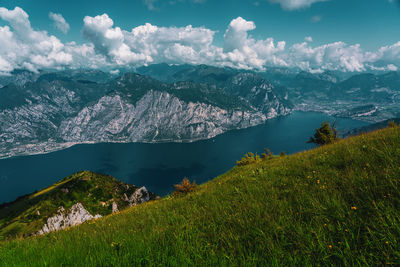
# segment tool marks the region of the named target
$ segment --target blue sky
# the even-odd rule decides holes
[[[241,68],[260,69],[271,66],[299,67],[306,70],[315,71],[334,69],[349,71],[363,71],[372,68],[384,68],[394,70],[399,66],[400,42],[400,6],[396,0],[222,0],[130,0],[118,1],[100,0],[96,1],[74,0],[65,1],[35,0],[7,0],[0,2],[0,6],[5,8],[0,16],[0,26],[9,27],[15,38],[7,43],[17,42],[22,47],[33,46],[26,51],[26,56],[17,60],[18,56],[10,56],[14,51],[0,48],[0,73],[16,68],[25,67],[34,70],[42,68],[89,67],[106,67],[111,68],[123,65],[136,66],[164,61],[171,63],[200,63]],[[18,16],[25,16],[20,12],[13,14],[10,21],[9,12],[18,7],[29,16],[30,32],[48,32],[40,38],[56,38],[67,48],[50,48],[45,52],[35,48],[35,43],[39,40],[21,37],[22,33],[12,26],[12,20],[18,20]],[[157,36],[141,35],[137,38],[147,38],[150,43],[144,43],[129,36],[130,30],[147,23],[163,29]],[[168,44],[164,44],[160,39],[171,34],[179,37],[182,32],[192,34],[186,39],[172,38]],[[49,18],[50,11],[65,20],[56,27],[54,20]],[[107,17],[84,23],[84,17],[94,18],[105,13]],[[101,30],[95,25],[109,20],[113,22]],[[81,51],[76,55],[78,49],[94,50],[84,54],[91,59],[83,59]],[[118,34],[109,40],[106,31]],[[237,22],[234,27],[229,25],[238,18],[243,19]],[[33,53],[39,53],[35,60],[31,58]],[[44,57],[53,52],[53,58]],[[75,41],[74,47],[66,44]],[[184,29],[188,25],[192,25],[192,29]],[[207,46],[207,51],[198,45]],[[179,29],[171,33],[168,29]],[[305,37],[310,37],[305,45]],[[227,40],[227,31],[231,32]],[[279,43],[284,41],[284,48]],[[86,67],[84,62],[91,62]]]

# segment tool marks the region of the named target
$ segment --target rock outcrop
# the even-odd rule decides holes
[[[113,202],[112,205],[112,213],[116,213],[119,212],[118,206],[116,202]]]
[[[152,198],[151,197],[149,191],[144,186],[138,189],[128,198],[128,197],[125,193],[125,201],[127,201],[131,207],[148,201]]]
[[[67,213],[64,207],[60,207],[57,214],[47,219],[47,222],[38,233],[39,235],[63,229],[81,224],[86,221],[102,217],[101,215],[97,215],[93,216],[85,209],[81,203],[77,203],[70,208]]]

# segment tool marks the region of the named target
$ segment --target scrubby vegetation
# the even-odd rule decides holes
[[[309,141],[306,143],[314,143],[318,145],[322,145],[331,144],[338,140],[338,133],[334,125],[332,127],[328,122],[324,122],[321,126],[320,128],[315,130],[316,131],[313,137],[311,137]]]
[[[395,127],[398,125],[394,122],[396,121],[390,120],[388,123],[388,127]]]
[[[262,161],[261,160],[260,156],[251,152],[245,154],[241,160],[235,162],[239,166],[243,166],[258,162]]]
[[[51,186],[41,191],[26,195],[11,203],[6,203],[0,206],[0,240],[10,238],[29,236],[30,235],[37,232],[45,223],[48,217],[53,216],[60,206],[68,209],[78,202],[82,203],[85,208],[92,214],[109,215],[112,211],[112,202],[116,203],[120,210],[128,207],[128,203],[124,199],[124,194],[130,196],[137,188],[137,187],[123,183],[110,176],[98,174],[88,171],[84,171],[70,176]]]
[[[174,185],[175,189],[175,192],[173,193],[175,196],[179,196],[187,194],[195,191],[198,185],[195,182],[191,183],[188,178],[185,177],[180,184]]]
[[[296,266],[318,265],[322,266],[343,265],[369,266],[400,265],[400,127],[393,127],[318,147],[313,150],[283,157],[273,157],[269,160],[256,160],[256,156],[249,156],[253,162],[237,167],[207,183],[199,186],[196,191],[179,198],[166,198],[134,207],[117,214],[84,224],[66,231],[61,231],[44,236],[0,242],[0,266],[152,266],[156,265],[179,266],[195,265],[200,266],[264,266],[269,265]]]

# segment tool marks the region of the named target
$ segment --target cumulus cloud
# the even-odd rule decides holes
[[[54,12],[49,12],[49,17],[53,22],[55,27],[65,34],[70,30],[70,25],[69,25],[61,14],[53,13]]]
[[[113,20],[106,14],[94,17],[85,16],[83,32],[84,37],[94,45],[96,51],[106,57],[111,61],[119,65],[128,64],[138,65],[165,61],[179,63],[185,62],[194,64],[205,63],[206,59],[211,56],[207,54],[213,50],[210,47],[213,40],[214,31],[200,27],[196,28],[189,26],[179,28],[175,27],[158,27],[147,23],[144,25],[134,28],[130,31],[121,30],[119,27],[113,27]]]
[[[276,3],[280,4],[283,9],[288,10],[292,10],[304,8],[308,8],[313,4],[319,2],[324,2],[329,0],[270,0],[271,3]]]
[[[0,18],[8,23],[11,27],[8,26],[0,27],[0,54],[2,57],[2,61],[8,62],[8,64],[1,64],[0,71],[6,71],[10,69],[10,65],[13,68],[24,67],[34,71],[39,68],[55,67],[72,64],[72,55],[65,52],[65,47],[63,43],[54,36],[50,36],[44,31],[34,31],[31,26],[28,15],[25,11],[18,7],[13,10],[9,10],[5,8],[0,8]]]
[[[8,24],[0,28],[0,73],[9,72],[14,69],[23,68],[35,72],[41,69],[59,69],[67,67],[77,68],[80,67],[86,67],[93,68],[106,66],[110,64],[104,57],[96,53],[93,43],[78,45],[73,42],[63,44],[57,37],[50,35],[45,31],[37,31],[32,28],[30,23],[28,14],[22,9],[17,7],[12,10],[0,7],[0,18]]]
[[[347,44],[341,41],[313,47],[312,37],[305,37],[303,42],[287,46],[285,41],[276,41],[272,38],[256,39],[250,34],[256,28],[256,24],[241,17],[232,20],[224,33],[224,46],[217,46],[213,43],[216,32],[204,27],[194,27],[190,25],[183,27],[161,27],[147,23],[126,31],[114,25],[114,21],[106,14],[91,17],[85,16],[82,33],[87,42],[79,45],[74,42],[62,43],[57,37],[50,35],[45,31],[36,31],[31,26],[28,14],[20,8],[16,7],[13,11],[0,7],[0,18],[8,24],[0,27],[0,74],[8,73],[14,69],[21,68],[33,71],[49,68],[53,69],[72,68],[106,68],[113,71],[120,66],[131,67],[136,67],[153,63],[181,64],[181,63],[214,65],[245,69],[263,70],[268,67],[294,67],[313,72],[321,72],[325,70],[335,70],[356,72],[375,69],[384,70],[397,70],[400,65],[400,42],[386,46],[372,52],[364,51],[359,44]]]

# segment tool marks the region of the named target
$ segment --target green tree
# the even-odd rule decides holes
[[[310,140],[306,143],[314,143],[320,145],[330,144],[338,140],[338,133],[333,123],[332,127],[328,122],[323,122],[320,128],[316,129],[314,136],[310,138]]]

